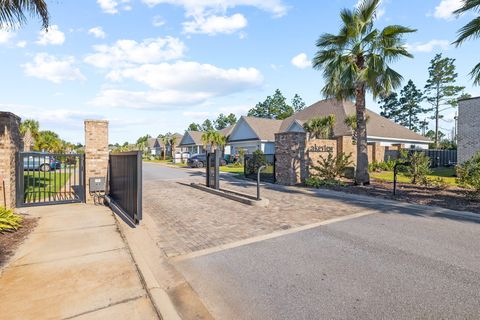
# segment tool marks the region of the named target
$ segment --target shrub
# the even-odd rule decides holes
[[[243,164],[241,162],[237,161],[238,162],[234,162],[232,165],[232,167],[238,168],[243,166]]]
[[[313,177],[308,178],[304,181],[307,186],[316,188],[334,186],[343,186],[346,184],[342,182],[337,180],[327,180],[321,179],[315,176]]]
[[[254,151],[251,158],[247,161],[246,166],[246,172],[250,174],[255,173],[257,173],[259,168],[262,166],[267,165],[267,161],[265,156],[263,152],[261,150],[258,150]]]
[[[9,210],[3,207],[0,207],[0,233],[7,231],[8,232],[16,230],[21,226],[22,217],[16,214],[11,210]]]
[[[419,152],[414,152],[409,154],[406,160],[411,164],[405,166],[405,175],[411,178],[411,182],[414,184],[428,185],[428,181],[427,176],[431,173],[430,166],[430,159],[425,153]]]
[[[459,184],[465,187],[470,188],[474,190],[477,197],[480,197],[480,150],[469,160],[462,165],[457,166],[457,172],[458,180]]]
[[[333,156],[330,152],[326,158],[320,156],[320,161],[317,161],[318,165],[316,166],[312,166],[312,169],[316,171],[316,174],[314,175],[324,180],[334,180],[338,177],[342,176],[347,167],[352,163],[351,158],[351,154],[347,155],[345,153],[341,153],[337,156]]]
[[[369,163],[369,171],[372,172],[391,171],[393,171],[396,163],[396,161],[394,160],[389,159],[389,160],[382,162],[375,162]]]

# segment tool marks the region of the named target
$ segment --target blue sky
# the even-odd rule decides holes
[[[338,31],[340,8],[355,6],[357,0],[306,1],[276,0],[92,0],[88,1],[48,1],[52,26],[47,34],[40,32],[40,23],[33,18],[22,30],[0,31],[0,56],[2,63],[0,110],[12,111],[24,118],[39,119],[42,128],[56,131],[66,140],[83,143],[83,119],[106,119],[110,121],[110,142],[135,141],[138,137],[147,133],[153,136],[167,132],[183,132],[190,122],[201,122],[207,117],[214,119],[220,112],[241,115],[279,87],[289,100],[296,93],[300,94],[308,105],[322,99],[320,91],[324,83],[320,73],[309,67],[309,61],[315,53],[315,42],[321,33]],[[457,60],[458,84],[467,87],[466,92],[480,96],[480,87],[473,87],[467,72],[478,62],[479,42],[470,41],[459,49],[449,45],[455,38],[456,31],[472,17],[467,15],[457,19],[450,14],[462,0],[383,0],[378,25],[399,24],[417,28],[418,32],[407,37],[406,42],[416,58],[400,60],[393,67],[404,76],[405,82],[412,78],[418,87],[424,87],[429,62],[438,51]],[[453,110],[448,112],[441,126],[446,129],[452,127]],[[379,111],[377,103],[370,98],[367,106],[374,111]]]

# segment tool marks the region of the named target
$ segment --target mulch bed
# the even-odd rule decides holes
[[[328,189],[350,193],[376,197],[424,205],[436,206],[454,210],[465,211],[480,213],[480,201],[474,199],[470,196],[468,190],[456,187],[449,187],[443,190],[438,188],[415,185],[403,183],[397,183],[397,195],[393,197],[393,183],[371,179],[371,185],[365,186],[355,186],[351,184],[344,186],[333,186],[323,187]]]
[[[0,267],[2,267],[14,253],[18,247],[27,237],[33,230],[36,226],[38,222],[38,218],[25,217],[22,223],[22,227],[17,230],[18,231],[0,233]]]

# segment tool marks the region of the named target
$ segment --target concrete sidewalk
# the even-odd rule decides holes
[[[129,250],[119,232],[111,211],[105,207],[76,204],[30,208],[21,210],[31,215],[40,217],[38,226],[20,248],[0,275],[0,283],[1,319],[158,319],[158,315],[144,287]]]

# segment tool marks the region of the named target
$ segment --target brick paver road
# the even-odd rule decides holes
[[[259,208],[246,205],[192,188],[188,184],[193,181],[203,182],[202,174],[200,170],[172,168],[157,164],[144,163],[144,174],[143,210],[153,217],[161,231],[157,244],[162,248],[167,256],[175,256],[225,244],[278,231],[306,225],[337,217],[364,211],[369,209],[361,205],[343,204],[337,200],[318,197],[308,191],[303,192],[298,189],[289,189],[273,190],[271,185],[262,189],[262,196],[270,199],[270,205],[266,208]],[[256,193],[255,184],[226,176],[221,183],[222,187],[240,190],[253,195]]]

